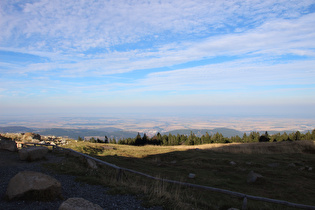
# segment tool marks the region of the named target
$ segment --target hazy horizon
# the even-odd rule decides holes
[[[27,116],[35,119],[41,116],[54,117],[74,117],[103,116],[135,119],[140,116],[149,118],[164,117],[183,117],[193,119],[201,117],[217,119],[230,118],[259,118],[280,119],[315,119],[315,2],[308,0],[281,1],[267,0],[244,1],[240,0],[214,1],[191,0],[183,1],[79,1],[47,0],[7,1],[0,1],[0,119],[12,119]]]
[[[79,116],[71,115],[64,116],[42,115],[27,115],[3,116],[0,120],[0,127],[13,126],[22,126],[30,128],[54,128],[77,129],[103,129],[114,128],[121,129],[125,131],[135,131],[153,135],[158,132],[166,132],[179,129],[205,129],[226,128],[233,129],[244,132],[257,131],[275,131],[279,132],[284,131],[312,131],[315,127],[315,120],[312,118],[289,118],[291,117],[282,118],[269,116],[251,117],[215,116],[207,115],[195,115],[191,116],[177,115],[167,115],[151,116],[143,114],[120,114],[114,115],[83,115]]]

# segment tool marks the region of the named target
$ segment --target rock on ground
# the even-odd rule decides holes
[[[59,181],[52,177],[45,174],[39,172],[29,171],[22,171],[13,177],[9,182],[6,193],[6,197],[10,200],[14,199],[25,200],[40,200],[49,201],[61,198],[61,185]]]
[[[46,147],[26,147],[28,148],[23,148],[20,150],[19,151],[19,156],[21,160],[26,160],[31,161],[38,160],[44,158],[47,153],[48,153],[49,149]]]
[[[247,183],[253,183],[257,181],[257,179],[259,179],[263,177],[262,175],[254,172],[255,171],[250,171],[247,177]]]
[[[104,208],[102,208],[98,205],[91,202],[82,198],[69,198],[60,205],[59,210],[101,210]]]
[[[196,177],[196,174],[190,173],[189,173],[188,177],[192,179]]]
[[[15,141],[4,139],[0,139],[0,149],[2,149],[14,152],[17,151],[17,146]]]
[[[230,161],[230,165],[235,165],[237,164],[233,161]]]
[[[87,158],[87,161],[86,159],[89,168],[94,169],[94,170],[98,169],[98,167],[95,161],[91,159]]]
[[[63,159],[67,158],[66,156],[56,155],[53,153],[47,153],[45,160],[29,162],[20,161],[18,153],[11,152],[4,150],[0,152],[0,209],[10,210],[12,209],[35,210],[54,210],[58,209],[64,200],[44,201],[20,200],[10,200],[5,199],[6,190],[9,182],[15,175],[21,171],[38,171],[50,175],[59,181],[62,186],[62,195],[64,199],[78,197],[83,198],[106,209],[110,209],[115,210],[115,209],[124,210],[134,209],[141,210],[145,210],[149,209],[141,205],[141,200],[137,199],[142,195],[137,196],[124,194],[124,195],[119,194],[115,195],[108,193],[109,188],[98,185],[91,185],[76,181],[76,177],[68,175],[55,173],[55,172],[46,167],[43,167],[42,163],[60,163]],[[148,208],[152,210],[163,210],[161,206]]]
[[[41,136],[38,134],[33,133],[29,132],[27,133],[25,133],[22,138],[22,140],[27,141],[37,140],[41,140]]]

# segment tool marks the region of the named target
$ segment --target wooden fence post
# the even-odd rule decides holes
[[[247,197],[245,196],[243,200],[242,209],[243,210],[247,210]]]
[[[116,180],[119,181],[121,180],[122,169],[120,167],[119,169],[118,167],[117,172]]]

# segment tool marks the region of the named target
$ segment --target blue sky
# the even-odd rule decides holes
[[[47,114],[87,113],[140,112],[144,110],[148,112],[177,112],[188,113],[192,111],[211,114],[235,114],[258,113],[262,115],[275,115],[280,112],[282,116],[290,115],[308,117],[315,117],[315,61],[315,0],[250,0],[218,0],[122,1],[111,1],[17,0],[1,0],[0,8],[0,114],[29,113]]]

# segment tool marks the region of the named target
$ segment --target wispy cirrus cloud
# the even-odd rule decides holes
[[[278,19],[271,22],[267,22],[257,28],[248,30],[247,32],[218,35],[196,41],[182,42],[161,45],[154,49],[150,48],[149,49],[133,50],[122,52],[110,52],[90,58],[82,57],[74,55],[73,57],[59,55],[59,60],[45,63],[37,63],[17,68],[17,72],[54,71],[56,75],[74,77],[91,75],[95,76],[124,73],[136,70],[140,70],[156,68],[167,67],[188,62],[221,56],[249,56],[264,57],[269,60],[271,57],[285,55],[289,54],[301,56],[309,56],[313,57],[315,54],[314,47],[315,33],[312,27],[315,23],[315,14],[310,14],[297,19],[290,20],[282,19]]]
[[[23,46],[33,49],[60,51],[68,52],[85,50],[96,47],[108,48],[125,43],[133,43],[145,39],[162,42],[175,36],[173,40],[178,37],[182,39],[190,35],[205,36],[224,32],[229,28],[233,31],[237,28],[243,28],[247,29],[248,25],[256,26],[267,20],[272,20],[279,17],[294,18],[299,16],[313,1],[262,1],[258,0],[249,2],[239,1],[163,1],[159,2],[153,1],[132,1],[128,2],[120,1],[71,1],[65,2],[60,0],[56,1],[41,0],[43,1],[20,2],[13,4],[9,1],[2,2],[1,21],[0,26],[3,30],[1,37],[4,41],[18,38],[15,46]],[[161,38],[156,40],[155,36]]]
[[[167,84],[178,85],[172,90],[177,90],[181,89],[184,91],[191,88],[208,90],[219,89],[225,89],[230,90],[247,87],[256,86],[285,85],[314,85],[313,79],[315,76],[315,68],[314,70],[315,61],[299,61],[291,63],[271,65],[263,64],[258,65],[256,61],[250,60],[235,61],[209,65],[185,69],[170,71],[153,73],[148,75],[148,77],[141,81],[148,86],[158,85],[155,90],[169,89]],[[191,85],[186,88],[185,85]]]

